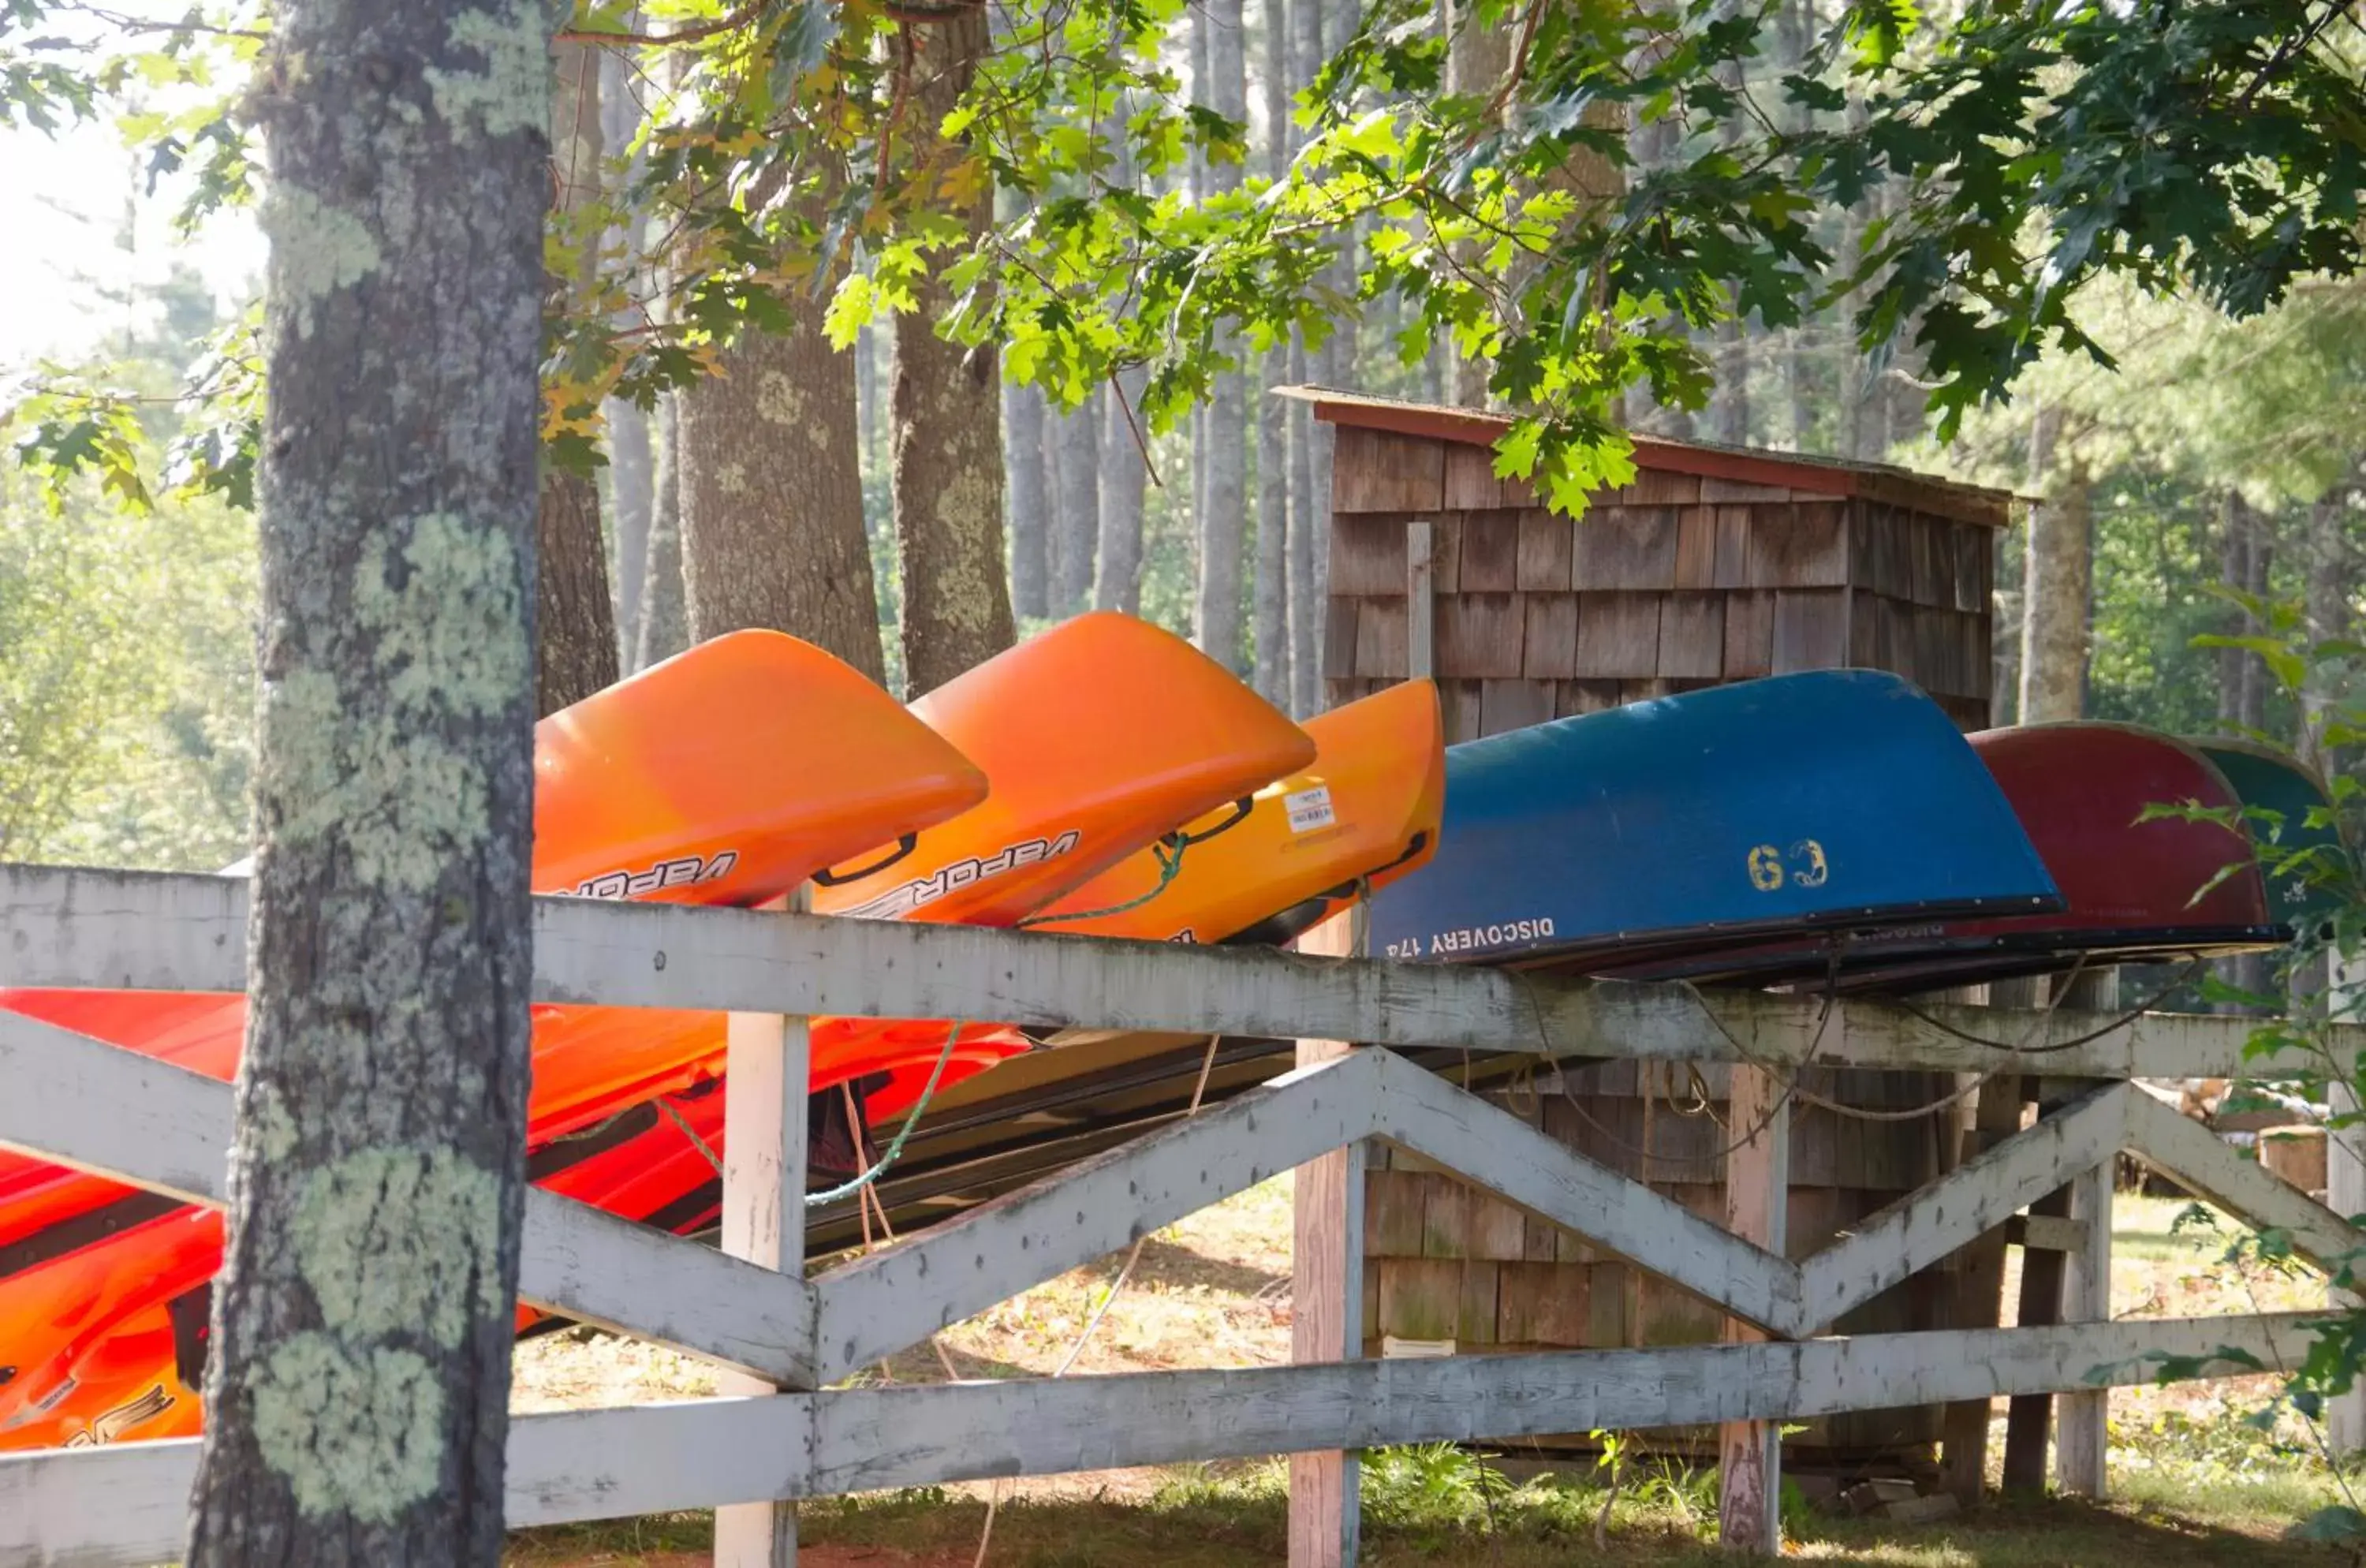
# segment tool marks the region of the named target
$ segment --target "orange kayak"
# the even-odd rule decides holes
[[[1087,615],[1011,650],[914,704],[907,716],[952,753],[982,766],[993,792],[969,791],[961,816],[907,814],[817,858],[842,863],[834,874],[808,861],[825,910],[913,883],[924,891],[864,912],[873,917],[1008,923],[1063,894],[1173,826],[1307,762],[1314,750],[1305,734],[1184,641],[1126,616]],[[141,1213],[147,1195],[129,1193],[133,1208],[111,1217],[84,1247],[11,1268],[0,1231],[0,1365],[28,1345],[19,1377],[0,1387],[0,1449],[193,1432],[206,1283],[220,1261],[220,1216],[189,1210]],[[723,1014],[709,1011],[574,1008],[536,1010],[536,1108],[546,1074],[596,1085],[536,1120],[532,1134],[546,1167],[570,1145],[550,1141],[573,1131],[605,1149],[635,1103],[669,1092],[718,1119]],[[947,1023],[828,1018],[814,1022],[814,1089],[857,1079],[918,1090],[943,1047]],[[966,1028],[942,1078],[949,1083],[1029,1046],[1016,1032],[981,1023]],[[41,1334],[19,1333],[18,1296],[56,1305]],[[704,1158],[668,1120],[661,1130],[712,1179]],[[652,1168],[629,1191],[681,1182],[681,1177]],[[144,1260],[130,1273],[111,1265],[128,1256]],[[684,885],[660,878],[627,894]],[[786,888],[772,886],[739,900],[752,903]],[[614,1146],[628,1169],[643,1154]],[[833,750],[833,777],[851,780]],[[731,776],[764,776],[742,765]]]
[[[1419,867],[1435,850],[1444,802],[1444,737],[1435,687],[1426,681],[1407,682],[1308,721],[1303,728],[1317,748],[1312,765],[1256,791],[1244,816],[1234,805],[1206,814],[1168,837],[1186,841],[1178,861],[1169,849],[1139,851],[1025,921],[1031,927],[1117,938],[1280,944],[1345,906],[1362,886],[1382,886]],[[584,1137],[543,1150],[543,1184],[597,1206],[671,1230],[692,1233],[713,1225],[719,1213],[719,1190],[712,1165],[682,1126],[719,1153],[724,1140],[721,1095],[691,1095],[676,1100],[667,1112],[651,1104],[636,1109],[614,1124],[628,1135]],[[864,1097],[863,1109],[873,1125],[904,1114],[916,1101],[944,1043],[943,1025],[905,1025],[910,1039],[884,1084]],[[946,1067],[941,1083],[958,1082],[1000,1058],[998,1047],[974,1047],[965,1037]],[[825,1047],[817,1025],[816,1059]]]
[[[1165,845],[1132,855],[1026,921],[1030,929],[1132,939],[1268,945],[1284,943],[1352,900],[1360,886],[1377,887],[1415,870],[1435,852],[1444,804],[1443,731],[1436,687],[1426,680],[1404,682],[1308,720],[1302,728],[1317,747],[1312,764],[1257,791],[1237,821],[1232,806],[1187,825],[1179,855]]]
[[[815,647],[776,633],[750,630],[705,643],[545,720],[537,727],[535,883],[539,891],[670,902],[755,904],[792,889],[831,862],[957,814],[986,795],[985,775],[952,745],[851,668]],[[64,1441],[115,1409],[95,1367],[68,1370],[82,1351],[118,1359],[130,1352],[107,1333],[113,1292],[156,1303],[155,1290],[197,1267],[200,1283],[219,1262],[220,1218],[24,1156],[0,1155],[0,1448]],[[17,989],[0,991],[0,1006],[228,1080],[243,1039],[242,996]],[[681,1068],[685,1043],[628,1029],[634,1010],[537,1007],[531,1137],[545,1137],[619,1089]],[[582,1036],[627,1042],[616,1051],[574,1048]]]

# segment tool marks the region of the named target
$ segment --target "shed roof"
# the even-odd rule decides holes
[[[1857,496],[1997,526],[2008,525],[2014,492],[1946,479],[1885,464],[1632,434],[1635,463],[1641,468],[1837,496]],[[1509,416],[1460,407],[1423,403],[1314,386],[1272,388],[1272,395],[1312,403],[1313,417],[1327,423],[1465,445],[1493,446],[1512,423]]]

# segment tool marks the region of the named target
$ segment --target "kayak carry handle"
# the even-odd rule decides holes
[[[894,865],[912,853],[917,848],[918,832],[907,832],[898,838],[895,850],[873,864],[854,870],[841,873],[826,868],[816,872],[811,878],[817,885],[827,887],[837,886],[864,879]]]
[[[1248,818],[1254,807],[1254,795],[1243,795],[1234,802],[1231,814],[1219,823],[1205,831],[1197,833],[1177,833],[1174,838],[1178,850],[1207,841],[1237,826]]]

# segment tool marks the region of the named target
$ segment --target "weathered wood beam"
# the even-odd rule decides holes
[[[1117,1250],[1194,1212],[1374,1133],[1383,1116],[1383,1055],[1372,1052],[1305,1067],[988,1202],[948,1223],[841,1266],[816,1280],[821,1382],[829,1382],[1059,1274]]]
[[[1384,1361],[824,1392],[522,1416],[513,1423],[507,1483],[510,1524],[522,1527],[975,1479],[1336,1448],[1509,1437],[1568,1430],[1809,1418],[1856,1409],[2092,1386],[2094,1372],[2122,1383],[2152,1381],[2163,1357],[2209,1357],[2228,1347],[2269,1361],[2302,1354],[2317,1314],[2121,1322],[2028,1330],[1947,1331],[1756,1344]],[[197,1442],[182,1440],[0,1456],[0,1562],[34,1568],[152,1562],[178,1553]]]
[[[727,1091],[722,1171],[721,1250],[726,1256],[800,1281],[805,1271],[810,1020],[771,1013],[731,1013],[727,1023]],[[714,1568],[795,1568],[798,1557],[797,1521],[794,1505],[766,1500],[725,1506],[716,1510],[713,1553]],[[810,1377],[789,1380],[727,1371],[718,1382],[725,1393],[764,1394],[815,1386]],[[796,909],[807,908],[802,887],[793,898]]]
[[[2146,1099],[2128,1085],[2093,1090],[2065,1111],[1974,1156],[1945,1177],[1880,1211],[1802,1263],[1802,1336],[1816,1330],[1975,1240],[2039,1196],[2060,1187],[2074,1175],[2114,1156],[2121,1145],[2131,1098]]]
[[[783,1382],[810,1380],[814,1308],[806,1285],[540,1190],[528,1189],[520,1296],[568,1316],[665,1344]],[[0,1013],[0,1145],[194,1202],[221,1207],[235,1115],[231,1086],[20,1015]]]
[[[1758,1326],[1789,1336],[1800,1320],[1801,1279],[1797,1265],[1763,1247],[1752,1245],[1648,1187],[1596,1163],[1485,1100],[1396,1057],[1376,1057],[1388,1099],[1380,1136],[1439,1164],[1539,1218],[1580,1235],[1594,1246],[1651,1272]]]
[[[822,1015],[964,1018],[1121,1030],[1166,1029],[1611,1057],[1983,1071],[2001,1056],[1963,1033],[2048,1047],[2101,1030],[2101,1037],[2046,1056],[2049,1071],[2089,1077],[2274,1076],[2274,1066],[2243,1060],[2248,1030],[2238,1018],[2148,1014],[2115,1026],[2110,1016],[2065,1010],[2045,1018],[1964,1007],[1928,1008],[1924,1018],[1890,1005],[1854,1000],[1830,1010],[1809,998],[1549,978],[1492,969],[1326,959],[1244,949],[1203,948],[970,928],[562,898],[535,900],[537,1000]],[[0,865],[0,984],[233,992],[243,988],[246,885],[237,878]],[[2348,1024],[2333,1030],[2336,1049],[2366,1050],[2366,1029]]]
[[[2147,1096],[2138,1096],[2129,1106],[2126,1146],[2248,1225],[2285,1232],[2297,1254],[2329,1273],[2336,1273],[2366,1242],[2366,1235],[2336,1213],[2251,1160],[2196,1122]]]
[[[1741,1141],[1727,1150],[1724,1202],[1728,1229],[1737,1237],[1781,1257],[1786,1252],[1791,1171],[1791,1103],[1776,1076],[1763,1069],[1740,1066],[1731,1074],[1726,1124]],[[1781,1550],[1781,1442],[1779,1423],[1757,1420],[1728,1423],[1719,1431],[1719,1538],[1729,1549],[1758,1556],[1775,1556]],[[1725,1331],[1728,1340],[1746,1343],[1763,1337],[1748,1325],[1729,1318]]]
[[[1362,1353],[1367,1142],[1359,1140],[1299,1166],[1292,1185],[1291,1360],[1296,1363],[1326,1363],[1355,1359]],[[1359,1559],[1361,1480],[1359,1456],[1338,1449],[1291,1454],[1287,1461],[1288,1508],[1286,1546],[1288,1568],[1353,1568]],[[1302,953],[1354,957],[1366,942],[1368,908],[1360,901],[1353,908],[1301,935],[1296,946]],[[1348,1042],[1301,1038],[1296,1043],[1295,1064],[1301,1070],[1351,1055],[1358,1048]],[[1426,536],[1414,541],[1415,558],[1426,570]],[[1414,525],[1413,530],[1426,536],[1426,525]]]

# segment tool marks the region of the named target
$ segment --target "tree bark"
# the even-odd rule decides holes
[[[788,632],[822,648],[884,685],[884,672],[874,580],[865,528],[858,450],[855,372],[852,355],[833,352],[821,328],[824,302],[801,280],[781,300],[793,323],[779,335],[749,330],[721,355],[721,372],[693,383],[679,394],[682,559],[688,626],[693,643],[749,626]]]
[[[592,694],[618,679],[618,649],[596,481],[590,474],[567,471],[544,464],[538,508],[539,591],[538,708],[546,715]],[[557,206],[563,212],[576,211],[599,195],[602,138],[599,100],[599,54],[588,44],[562,44],[556,47],[551,116],[552,167]],[[550,279],[549,288],[561,292],[586,288],[592,276],[595,247],[587,245],[575,277]]]
[[[915,286],[917,308],[898,321],[891,393],[894,451],[893,494],[902,599],[900,627],[907,691],[925,694],[1014,644],[1015,626],[1005,565],[999,358],[992,342],[966,349],[930,330],[953,313],[956,299],[941,275],[946,257]],[[986,17],[982,7],[958,7],[929,28],[904,27],[893,47],[903,52],[916,128],[938,127],[959,104],[987,46]],[[991,228],[991,197],[983,182],[961,216],[974,242]],[[935,169],[948,169],[970,157],[965,140],[929,143],[922,154]]]
[[[1094,580],[1096,545],[1099,531],[1099,431],[1103,415],[1101,390],[1097,387],[1076,411],[1052,413],[1047,423],[1054,496],[1053,547],[1050,552],[1053,581],[1050,614],[1062,619],[1080,612],[1088,601]]]
[[[669,393],[660,400],[655,416],[652,511],[642,581],[635,665],[641,670],[686,649],[689,644],[681,546],[681,503],[682,490],[679,432],[679,394]]]
[[[2230,588],[2257,596],[2264,595],[2272,562],[2274,544],[2270,520],[2249,505],[2239,491],[2230,488],[2224,496],[2221,513],[2220,542],[2223,581]],[[2249,649],[2227,648],[2217,650],[2219,682],[2218,714],[2222,726],[2231,731],[2256,731],[2264,728],[2267,673],[2261,657]],[[2264,623],[2246,610],[2229,609],[2225,636],[2255,636],[2264,633]]]
[[[1134,614],[1139,612],[1147,468],[1132,409],[1137,410],[1146,379],[1146,372],[1136,368],[1120,373],[1118,389],[1104,395],[1105,421],[1099,446],[1101,456],[1098,512],[1099,539],[1096,563],[1093,599],[1094,608]]]
[[[1482,96],[1493,93],[1510,68],[1512,33],[1508,28],[1488,26],[1480,20],[1470,0],[1448,0],[1445,11],[1448,38],[1445,86],[1449,96]],[[1475,409],[1488,406],[1489,361],[1458,353],[1454,357],[1452,400],[1456,405]],[[1320,68],[1319,39],[1317,51],[1308,53],[1308,71]],[[1476,254],[1475,247],[1466,246],[1465,265],[1470,265]]]
[[[496,1568],[503,1549],[503,1461],[523,1196],[531,965],[529,917],[542,227],[550,195],[545,71],[504,68],[545,57],[550,22],[538,8],[490,15],[446,0],[389,7],[341,0],[291,0],[279,9],[274,49],[301,65],[257,103],[272,178],[260,216],[270,243],[264,346],[268,385],[258,490],[263,624],[247,1041],[237,1083],[227,1251],[213,1305],[203,1438],[186,1559],[196,1568],[325,1568],[392,1562]]]
[[[2045,407],[2036,415],[2032,442],[2034,472],[2044,478],[2044,499],[2030,517],[2024,574],[2024,609],[2020,712],[2022,724],[2076,719],[2084,713],[2090,637],[2091,570],[2090,479],[2084,459],[2062,450],[2059,411]]]
[[[1018,616],[1042,618],[1050,614],[1047,548],[1051,507],[1045,454],[1046,409],[1042,393],[1032,386],[1007,385],[1003,388],[1004,443],[1008,486],[1010,595]]]
[[[1730,446],[1749,445],[1749,390],[1750,372],[1749,344],[1741,321],[1729,320],[1718,323],[1717,334],[1717,380],[1712,394],[1709,413],[1714,440]]]
[[[2355,559],[2347,536],[2347,524],[2354,492],[2354,479],[2347,477],[2317,498],[2311,507],[2308,528],[2308,574],[2304,594],[2307,634],[2312,643],[2350,638],[2355,628],[2350,601],[2356,576]],[[2328,661],[2311,660],[2306,670],[2300,697],[2302,709],[2296,748],[2303,761],[2328,774],[2336,768],[2332,750],[2323,743],[2323,732],[2342,699],[2336,667]]]
[[[1267,700],[1288,711],[1296,702],[1289,588],[1289,402],[1268,394],[1258,407],[1256,453],[1257,499],[1254,592],[1256,688]],[[1288,350],[1278,347],[1264,359],[1266,378],[1277,385],[1288,381]]]
[[[1207,410],[1207,498],[1199,520],[1200,555],[1194,613],[1195,641],[1203,652],[1234,673],[1248,673],[1244,619],[1244,547],[1246,532],[1246,387],[1243,374],[1229,370],[1215,377]],[[1195,25],[1205,32],[1211,81],[1202,101],[1230,121],[1246,120],[1246,91],[1242,0],[1208,0],[1195,11]],[[1208,169],[1211,195],[1235,191],[1241,180],[1240,164],[1222,162]]]
[[[651,415],[637,404],[625,399],[609,399],[603,405],[603,423],[608,436],[611,535],[614,589],[613,598],[620,674],[638,670],[639,624],[653,492]],[[632,145],[641,119],[622,54],[611,51],[602,58],[600,115],[604,146],[621,152]],[[641,220],[637,214],[609,236],[619,254],[618,267],[629,286],[637,284],[643,266]],[[629,167],[614,177],[609,195],[620,209],[630,208],[629,183],[645,160],[636,152]],[[619,330],[631,327],[630,312],[620,312],[615,323]]]

